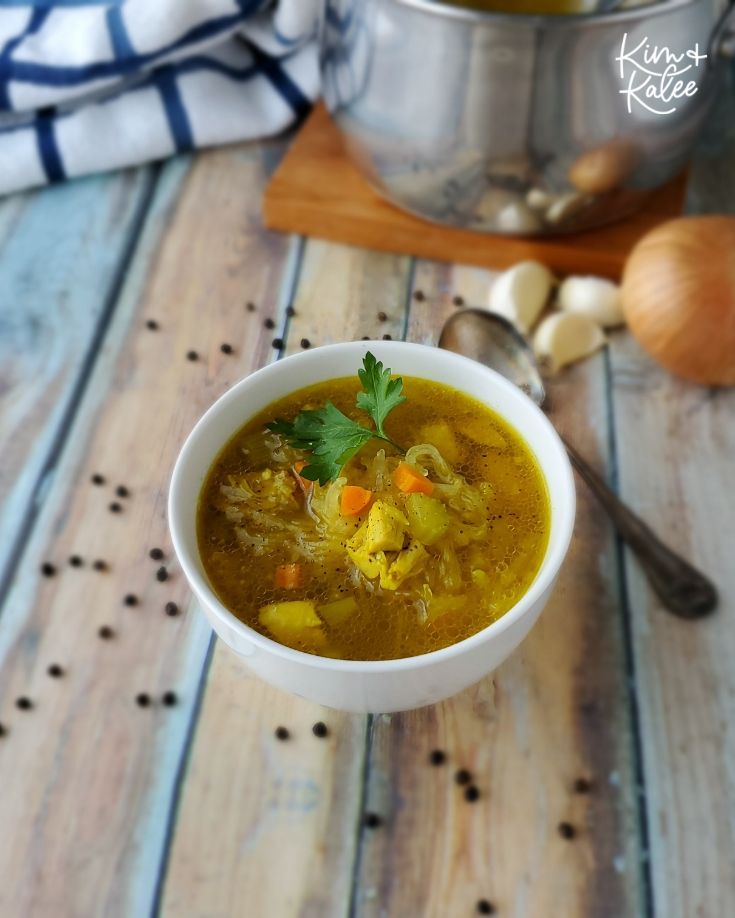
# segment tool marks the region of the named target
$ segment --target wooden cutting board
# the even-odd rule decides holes
[[[267,228],[322,238],[368,248],[498,269],[528,258],[539,259],[559,273],[592,273],[617,279],[632,247],[648,231],[665,220],[682,214],[687,177],[680,177],[654,194],[643,212],[604,228],[555,238],[523,238],[494,235],[452,228],[422,220],[391,205],[374,191],[346,155],[340,134],[323,106],[318,105],[304,124],[266,190],[263,202],[263,217]]]

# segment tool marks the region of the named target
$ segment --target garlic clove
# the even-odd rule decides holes
[[[526,203],[532,209],[538,211],[545,211],[556,201],[558,196],[553,193],[537,187],[531,187],[526,194]]]
[[[496,279],[490,291],[488,303],[490,310],[506,318],[524,333],[528,333],[547,302],[555,279],[547,266],[535,261],[523,261],[509,268]]]
[[[590,195],[579,192],[571,192],[558,196],[545,213],[547,221],[553,224],[558,224],[563,223],[575,216],[587,208],[593,199]]]
[[[611,281],[603,278],[588,276],[570,276],[563,281],[558,292],[558,304],[563,311],[585,315],[606,329],[624,324],[620,287]]]
[[[541,227],[541,222],[535,213],[521,201],[515,201],[502,208],[496,217],[496,228],[502,232],[521,234],[529,234],[537,232]]]
[[[548,316],[540,324],[534,336],[533,343],[534,352],[538,358],[548,361],[552,371],[556,372],[564,366],[590,355],[604,345],[606,341],[604,334],[597,323],[583,314],[568,312],[559,312]]]

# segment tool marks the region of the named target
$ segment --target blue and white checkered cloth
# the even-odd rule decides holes
[[[11,6],[0,4],[0,194],[85,174],[128,166],[196,148],[274,134],[307,112],[318,93],[319,81],[314,34],[319,0],[138,0],[14,0]]]

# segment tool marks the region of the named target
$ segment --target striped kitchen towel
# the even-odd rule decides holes
[[[94,172],[124,167],[200,147],[274,134],[305,114],[318,93],[317,55],[314,38],[319,0],[64,0],[15,1],[11,7],[0,4],[0,194]]]

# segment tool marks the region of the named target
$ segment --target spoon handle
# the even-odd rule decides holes
[[[663,544],[647,525],[625,505],[568,441],[563,440],[573,465],[603,506],[623,539],[631,549],[646,573],[652,587],[665,607],[674,614],[684,619],[695,619],[705,616],[715,609],[718,599],[716,588],[704,575]]]

